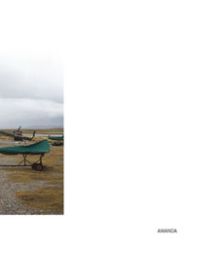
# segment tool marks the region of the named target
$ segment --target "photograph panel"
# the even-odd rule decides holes
[[[63,69],[62,62],[53,55],[43,53],[27,55],[21,53],[17,54],[0,56],[0,102],[1,106],[0,115],[0,178],[1,182],[0,193],[0,214],[4,215],[17,214],[63,214],[63,154],[64,134],[63,101]]]

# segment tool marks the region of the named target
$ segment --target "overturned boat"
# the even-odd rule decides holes
[[[20,154],[23,156],[23,160],[18,164],[12,166],[20,166],[21,164],[25,166],[30,165],[33,167],[31,168],[38,171],[42,171],[44,167],[43,164],[42,159],[44,155],[50,151],[50,146],[47,140],[43,140],[30,145],[8,146],[10,147],[0,147],[0,154],[12,155],[16,155]],[[40,156],[39,160],[33,163],[30,162],[27,158],[28,155],[40,155]]]

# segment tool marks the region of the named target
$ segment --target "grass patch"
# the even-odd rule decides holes
[[[17,198],[23,203],[29,207],[31,208],[35,208],[39,209],[44,213],[50,213],[63,214],[63,188],[45,187],[47,188],[40,188],[34,191],[21,191],[16,193]]]

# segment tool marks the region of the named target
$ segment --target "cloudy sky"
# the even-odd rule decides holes
[[[27,56],[12,56],[8,55],[0,57],[0,128],[14,128],[21,126],[24,128],[32,128],[63,127],[63,68],[61,62],[47,55]]]

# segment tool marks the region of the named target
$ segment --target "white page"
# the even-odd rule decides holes
[[[219,108],[219,5],[217,1],[187,1],[183,2],[169,1],[79,1],[62,3],[58,1],[6,1],[0,9],[1,37],[1,51],[6,53],[51,51],[51,56],[62,48],[65,64],[65,215],[61,217],[11,217],[1,216],[1,274],[3,279],[175,279],[219,279],[218,259],[219,239],[218,204],[219,168],[219,134],[218,130]],[[174,228],[178,233],[158,233],[158,229]]]
[[[76,3],[76,11],[74,15],[74,33],[72,61],[74,72],[68,75],[67,89],[73,84],[74,93],[67,90],[67,100],[71,100],[70,94],[74,96],[71,107],[72,117],[68,122],[75,121],[69,146],[73,145],[74,163],[69,170],[74,170],[76,174],[68,180],[74,182],[71,192],[74,198],[71,202],[74,214],[73,226],[74,230],[74,262],[76,266],[74,274],[78,279],[219,279],[218,260],[216,253],[219,247],[219,144],[220,140],[219,127],[219,3],[215,1],[132,1],[90,2]],[[158,229],[169,229],[174,228],[178,233],[158,233]]]

